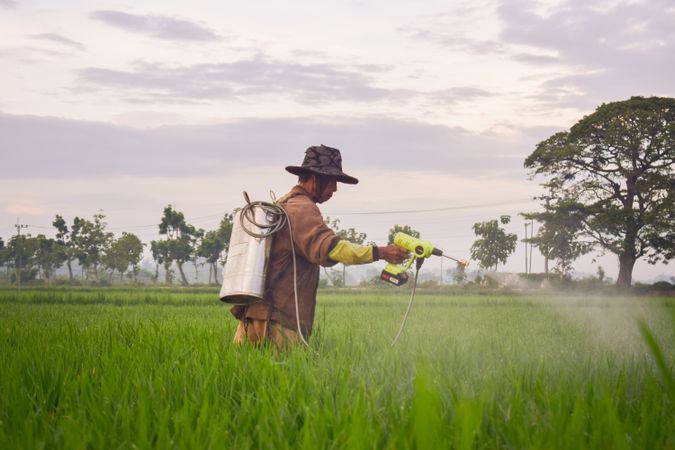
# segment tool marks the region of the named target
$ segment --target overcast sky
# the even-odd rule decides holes
[[[324,213],[368,234],[368,240],[384,241],[392,224],[409,224],[450,254],[467,258],[473,240],[472,223],[512,214],[510,230],[523,237],[524,222],[516,214],[538,209],[531,198],[541,191],[522,166],[538,142],[570,126],[601,104],[640,95],[675,96],[675,3],[671,0],[619,1],[424,1],[371,0],[266,2],[164,1],[0,0],[0,236],[6,239],[15,233],[16,220],[31,226],[22,232],[54,234],[49,228],[54,215],[90,217],[102,209],[112,232],[135,232],[146,242],[155,238],[163,207],[171,202],[197,227],[215,229],[223,213],[241,205],[243,190],[264,201],[272,190],[282,196],[296,180],[282,168],[301,163],[306,146],[324,144],[341,148],[345,172],[362,180],[358,186],[341,185],[334,199],[320,207]],[[675,276],[675,267],[637,262],[634,278],[646,280],[660,274]],[[522,243],[504,270],[523,271],[525,257]],[[617,277],[616,257],[604,256],[598,260],[609,276]],[[595,273],[597,266],[589,255],[575,265],[576,270]],[[535,249],[534,270],[543,270],[543,260]],[[370,212],[436,210],[375,215]]]

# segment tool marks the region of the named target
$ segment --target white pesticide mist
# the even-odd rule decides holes
[[[550,297],[550,304],[554,311],[564,320],[579,328],[586,336],[589,346],[594,348],[601,353],[611,352],[613,356],[621,358],[632,358],[647,354],[648,350],[641,335],[638,324],[640,320],[644,320],[648,325],[656,330],[671,329],[670,311],[654,298],[649,298],[622,296],[561,296]]]

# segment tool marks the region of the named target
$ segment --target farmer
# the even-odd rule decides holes
[[[320,266],[329,267],[339,263],[351,265],[369,263],[381,259],[398,264],[408,257],[407,251],[395,245],[380,246],[358,245],[339,238],[325,223],[317,204],[329,200],[337,190],[337,183],[357,184],[358,180],[342,172],[341,155],[338,149],[322,145],[307,148],[302,166],[287,166],[286,171],[299,176],[298,184],[279,200],[287,214],[291,225],[296,262],[297,292],[300,326],[303,336],[307,339],[311,333],[314,318]],[[240,321],[233,340],[237,345],[246,341],[257,343],[269,340],[279,349],[302,341],[297,329],[295,302],[292,248],[287,223],[281,230],[274,234],[268,261],[264,300],[245,306],[234,306],[230,311]]]

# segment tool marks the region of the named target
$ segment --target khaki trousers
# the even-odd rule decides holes
[[[272,321],[252,319],[249,318],[239,322],[233,341],[235,345],[241,345],[247,342],[258,344],[262,344],[266,341],[271,341],[277,349],[282,350],[290,345],[299,344],[301,340],[298,332],[284,327],[279,323]]]

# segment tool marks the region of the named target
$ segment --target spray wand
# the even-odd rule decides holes
[[[411,252],[411,257],[406,264],[398,264],[388,263],[385,267],[381,274],[381,279],[397,286],[401,286],[407,282],[409,278],[408,271],[414,262],[416,262],[416,269],[419,270],[425,258],[432,256],[441,256],[452,260],[456,262],[461,266],[466,267],[469,261],[452,257],[444,254],[443,251],[437,248],[429,241],[416,238],[401,232],[397,232],[394,237],[394,244]]]

